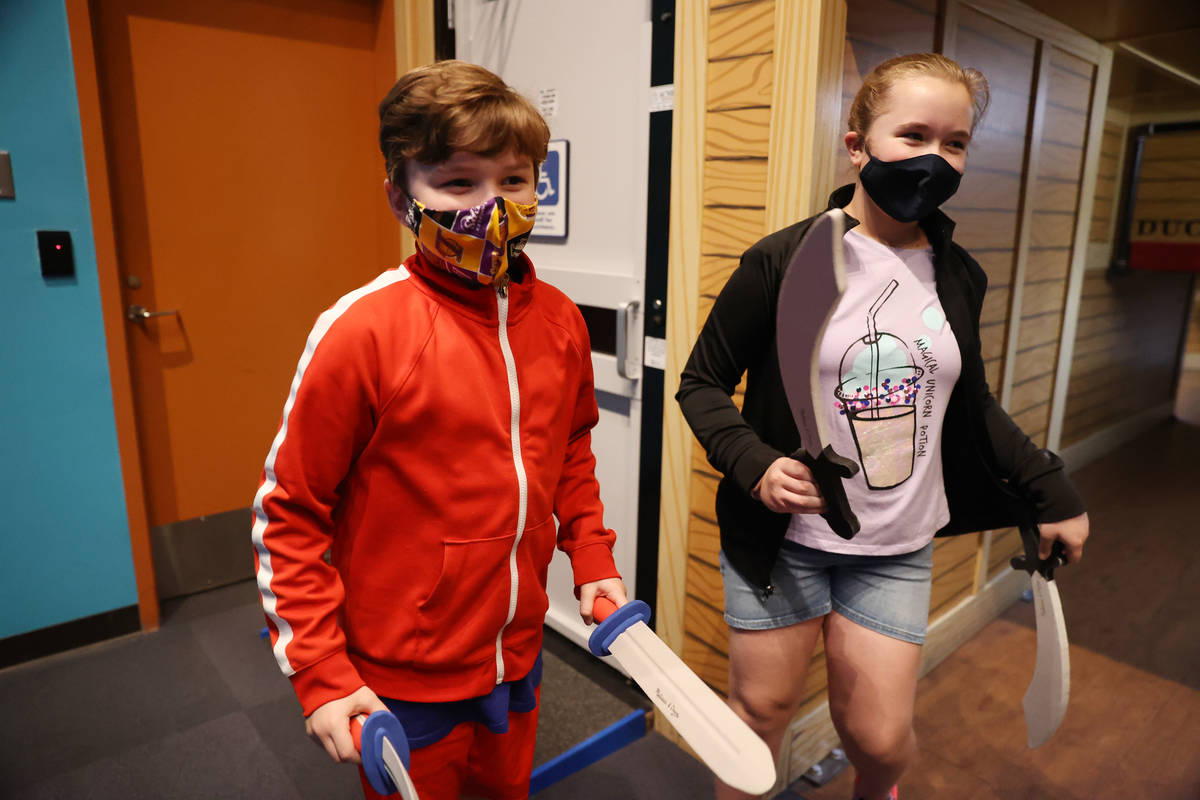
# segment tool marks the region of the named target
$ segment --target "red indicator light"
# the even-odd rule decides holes
[[[56,244],[55,247],[56,250],[61,251],[62,249],[62,245],[60,244]]]

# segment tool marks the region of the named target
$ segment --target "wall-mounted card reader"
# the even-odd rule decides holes
[[[0,151],[0,199],[15,199],[15,189],[11,165],[11,159],[9,153],[5,151]]]
[[[43,277],[75,277],[75,269],[71,239],[69,232],[65,231],[37,231],[38,247]]]

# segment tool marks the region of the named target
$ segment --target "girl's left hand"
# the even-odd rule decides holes
[[[579,588],[580,612],[583,621],[589,625],[593,623],[593,606],[596,596],[605,596],[619,607],[627,602],[625,586],[620,578],[611,578],[583,584]]]
[[[1086,513],[1076,517],[1058,522],[1040,524],[1039,558],[1044,560],[1050,556],[1053,545],[1056,540],[1062,541],[1067,563],[1076,564],[1081,561],[1084,544],[1089,535],[1089,522],[1088,517]]]

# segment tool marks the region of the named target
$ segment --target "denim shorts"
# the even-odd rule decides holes
[[[868,556],[824,552],[785,539],[771,575],[773,592],[765,598],[763,591],[749,583],[727,563],[724,553],[720,552],[720,565],[724,583],[725,619],[732,628],[740,630],[763,630],[785,627],[836,612],[856,623],[896,639],[919,644],[924,643],[930,603],[933,543],[911,553],[886,556]]]

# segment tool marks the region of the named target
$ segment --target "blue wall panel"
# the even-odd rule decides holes
[[[61,1],[9,0],[0,5],[0,149],[11,153],[17,199],[0,201],[0,638],[134,604],[136,593],[121,475],[82,146],[81,129],[65,7]],[[69,230],[73,239],[77,277],[44,280],[38,263],[36,230]]]

